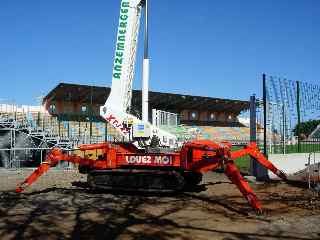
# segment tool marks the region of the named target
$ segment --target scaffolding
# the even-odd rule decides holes
[[[115,141],[118,137],[116,132],[110,125],[105,122],[99,122],[61,121],[55,116],[50,115],[42,106],[18,106],[14,104],[0,104],[0,167],[8,168],[35,167],[39,165],[44,160],[47,153],[50,149],[57,147],[67,151],[71,151],[76,148],[79,144],[96,143],[106,141]],[[68,164],[63,167],[70,167]]]

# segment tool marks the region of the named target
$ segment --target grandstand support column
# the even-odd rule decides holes
[[[79,139],[81,135],[81,125],[80,118],[78,115],[78,135]]]
[[[40,121],[41,119],[40,112],[37,113],[37,118],[36,123],[38,128],[40,125]]]
[[[90,99],[89,118],[90,123],[89,124],[90,128],[89,129],[90,133],[89,142],[91,145],[92,141],[92,129],[93,125],[92,127],[93,115],[93,88],[94,87],[90,86]]]
[[[92,120],[90,116],[89,130],[89,142],[91,145],[92,141]]]
[[[105,142],[109,141],[108,140],[108,124],[109,123],[105,122]]]
[[[42,116],[43,114],[42,121],[42,129],[44,132],[46,128],[45,127],[45,115],[43,112]]]
[[[16,130],[14,125],[13,128],[10,129],[10,152],[9,161],[7,165],[9,168],[18,167],[19,167],[20,164],[19,163],[21,162],[15,163],[16,159],[16,154],[15,150],[16,144]]]
[[[12,168],[12,164],[14,157],[13,158],[14,150],[13,152],[14,144],[14,134],[13,136],[14,132],[13,129],[10,129],[10,145],[9,160],[7,162],[7,166],[8,168]]]

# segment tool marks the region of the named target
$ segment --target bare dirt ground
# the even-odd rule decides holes
[[[206,174],[202,186],[205,191],[160,195],[152,195],[113,193],[92,191],[80,186],[85,186],[86,176],[79,174],[75,171],[50,171],[24,193],[20,194],[14,193],[15,186],[29,174],[31,170],[17,171],[0,170],[0,240],[15,239],[185,239],[222,239],[226,240],[245,239],[320,239],[320,198],[307,190],[287,185],[283,183],[271,184],[251,184],[264,206],[264,215],[256,215],[236,188],[227,179],[223,174],[213,173]]]

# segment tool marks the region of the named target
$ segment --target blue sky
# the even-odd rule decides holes
[[[261,97],[261,76],[263,72],[296,80],[301,80],[317,84],[320,80],[320,0],[270,0],[266,1],[248,0],[227,0],[223,1],[203,0],[195,1],[183,0],[150,0],[150,28],[151,90],[245,100],[254,93]],[[39,0],[0,0],[0,78],[1,82],[0,101],[14,101],[20,104],[35,104],[39,96],[44,95],[60,82],[66,82],[104,86],[110,86],[113,56],[120,4],[120,0],[57,0],[53,1]],[[136,78],[134,88],[140,88],[142,52],[142,41],[140,41],[137,62]]]

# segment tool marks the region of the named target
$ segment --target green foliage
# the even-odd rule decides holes
[[[241,172],[249,172],[250,164],[250,157],[248,156],[244,156],[242,157],[241,157],[235,160],[235,163],[237,167],[238,167]],[[243,148],[241,147],[233,146],[231,150],[234,151],[241,149]]]
[[[282,154],[285,152],[286,154],[297,153],[302,153],[319,152],[320,150],[320,141],[302,141],[300,145],[300,152],[299,149],[298,144],[290,145],[286,145],[284,151],[284,147],[282,144],[276,145],[274,145],[272,149],[272,153],[277,154]]]
[[[301,124],[297,124],[293,130],[295,136],[298,136],[298,134],[303,135],[305,135],[307,137],[311,134],[320,123],[320,120],[310,120],[310,121],[299,123]]]

